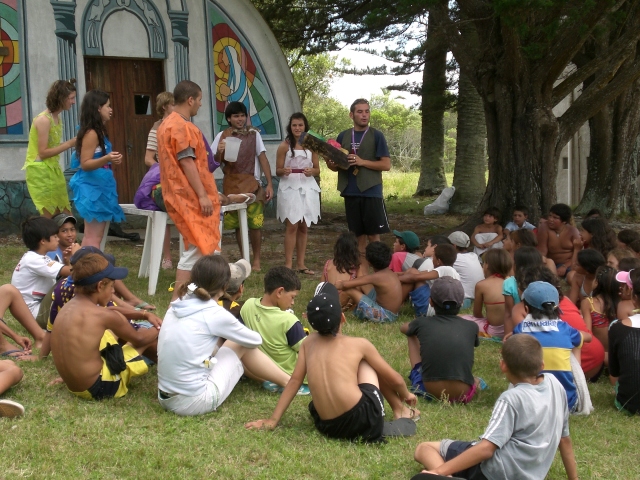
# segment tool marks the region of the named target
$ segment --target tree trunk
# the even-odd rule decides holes
[[[634,215],[640,213],[637,182],[638,174],[638,159],[634,152],[636,141],[640,132],[640,81],[636,80],[631,86],[613,102],[589,120],[590,134],[590,155],[587,162],[587,181],[582,199],[576,210],[576,214],[583,215],[593,208],[598,208],[607,216],[615,215],[624,212]]]
[[[446,182],[444,166],[444,115],[446,104],[445,94],[447,85],[446,74],[446,59],[448,48],[446,40],[440,27],[430,15],[428,24],[427,37],[425,44],[425,60],[423,72],[422,99],[421,110],[422,114],[421,161],[420,175],[416,192],[416,196],[437,195],[446,187]]]
[[[486,189],[485,173],[487,165],[485,148],[486,138],[486,127],[482,100],[465,71],[461,68],[458,84],[458,114],[456,156],[453,184],[456,190],[450,206],[450,212],[469,215],[475,212]]]

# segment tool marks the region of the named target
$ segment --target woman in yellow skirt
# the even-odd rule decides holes
[[[46,100],[47,109],[34,118],[32,125],[30,129],[26,160],[23,170],[26,170],[26,181],[29,193],[37,209],[41,215],[50,218],[62,212],[70,214],[71,210],[65,179],[59,164],[60,153],[75,146],[76,137],[62,143],[63,129],[60,113],[65,110],[69,110],[76,101],[76,95],[75,78],[69,81],[59,79],[50,87]]]

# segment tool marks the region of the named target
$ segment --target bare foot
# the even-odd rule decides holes
[[[64,382],[62,378],[60,377],[58,377],[52,381],[48,383],[48,386],[53,386],[59,384],[63,384]]]
[[[38,350],[42,348],[43,341],[41,339],[40,341],[36,341],[33,346],[33,348],[38,349]]]
[[[261,268],[260,264],[252,264],[252,273],[259,273],[261,272]]]
[[[394,411],[394,419],[404,418],[408,418],[416,421],[420,419],[420,411],[415,408],[407,406],[403,404],[402,406],[402,410],[399,412]]]

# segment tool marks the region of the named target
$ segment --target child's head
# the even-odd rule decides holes
[[[607,257],[607,265],[619,271],[619,262],[624,258],[637,258],[633,251],[628,248],[624,247],[625,248],[619,247],[612,250]]]
[[[559,300],[561,300],[564,296],[561,287],[559,278],[545,265],[538,265],[536,266],[526,267],[519,270],[515,275],[518,289],[523,292],[532,282],[540,281],[549,283],[557,288]]]
[[[196,262],[191,271],[189,281],[182,283],[178,288],[178,296],[182,298],[188,293],[190,293],[199,299],[205,301],[211,300],[213,298],[218,298],[223,294],[228,283],[231,275],[228,262],[220,255],[207,255],[202,257]]]
[[[170,114],[173,110],[175,103],[174,96],[172,92],[165,91],[157,95],[156,100],[156,113],[159,118],[163,118],[166,115]]]
[[[495,207],[489,207],[484,211],[483,216],[483,222],[490,225],[497,224],[500,220],[501,214],[499,210]]]
[[[629,244],[628,243],[628,248],[633,251],[636,255],[640,254],[640,239],[636,240],[635,240]]]
[[[410,231],[402,231],[393,230],[393,234],[394,234],[396,238],[394,244],[393,252],[400,252],[404,251],[409,253],[413,253],[420,246],[420,242],[418,236],[414,232]]]
[[[457,253],[456,249],[453,245],[449,244],[440,244],[435,247],[434,251],[433,260],[434,266],[438,267],[441,266],[452,266],[455,262],[457,257]]]
[[[430,302],[433,307],[437,315],[457,315],[464,301],[464,290],[461,281],[448,276],[435,279],[431,287],[430,296]]]
[[[640,260],[636,257],[625,257],[620,260],[618,264],[618,271],[624,271],[629,272],[635,269],[640,268]]]
[[[624,229],[618,232],[617,237],[619,245],[623,247],[628,245],[634,241],[640,239],[640,234],[638,231],[629,229]]]
[[[58,112],[64,110],[69,110],[72,105],[75,104],[76,98],[76,88],[75,86],[76,80],[72,78],[69,80],[56,80],[50,87],[45,102],[47,109],[51,112]]]
[[[225,295],[230,296],[236,295],[243,287],[245,281],[251,273],[251,263],[244,259],[241,259],[234,263],[229,263],[230,274],[230,278],[225,289]]]
[[[513,262],[510,255],[502,249],[489,249],[483,256],[484,265],[487,270],[488,275],[498,275],[505,278],[510,274],[513,266]]]
[[[598,217],[590,217],[581,222],[580,234],[584,242],[591,248],[593,248],[599,251],[604,255],[608,255],[611,250],[617,247],[617,241],[615,233],[608,224],[605,219]]]
[[[549,319],[558,319],[558,313],[559,295],[556,287],[546,282],[540,281],[536,281],[529,284],[524,291],[522,296],[525,307],[534,320]]]
[[[246,106],[242,102],[234,101],[229,103],[225,109],[225,117],[227,122],[231,127],[236,128],[241,128],[245,126],[247,115],[247,110]]]
[[[338,238],[334,246],[333,263],[339,273],[348,273],[353,270],[358,268],[360,264],[360,255],[357,238],[353,232],[348,231],[341,234]]]
[[[525,334],[515,334],[504,341],[501,353],[503,365],[515,377],[521,379],[536,377],[543,368],[543,350],[538,340],[531,335]]]
[[[57,233],[59,241],[59,246],[64,249],[75,243],[76,237],[76,220],[73,216],[63,213],[61,213],[52,218],[58,227],[58,231]]]
[[[114,280],[124,279],[128,274],[128,268],[116,267],[103,256],[97,253],[90,253],[82,255],[73,265],[72,277],[75,287],[75,292],[88,295],[98,292],[102,295],[97,303],[101,305],[106,305],[110,298],[113,292],[113,284]]]
[[[514,209],[512,216],[512,220],[518,227],[522,227],[528,218],[528,207],[521,205],[517,205]]]
[[[597,269],[607,263],[603,255],[598,251],[592,248],[586,248],[578,252],[577,261],[579,268],[578,270],[584,270],[577,272],[583,275],[587,274],[591,275],[595,275]]]
[[[585,218],[596,217],[600,217],[604,218],[604,215],[600,209],[596,208],[592,208],[585,216]]]
[[[516,250],[522,247],[537,247],[537,239],[531,230],[525,229],[521,229],[510,232],[510,238],[513,243],[513,249]]]
[[[28,249],[34,251],[38,250],[42,246],[46,246],[47,251],[52,251],[57,249],[58,245],[57,232],[58,234],[58,225],[51,219],[41,216],[29,218],[22,223],[22,239]]]
[[[301,283],[297,275],[292,269],[282,266],[279,266],[269,269],[264,278],[264,283],[265,295],[270,297],[273,304],[278,306],[282,310],[287,310],[293,305],[296,297],[301,287]]]
[[[599,297],[602,301],[603,307],[601,312],[611,321],[617,318],[617,308],[620,298],[620,286],[617,280],[617,271],[611,267],[607,266],[601,266],[596,270],[594,286],[592,294],[593,297]]]
[[[327,282],[322,282],[317,287],[314,296],[307,305],[307,318],[311,327],[315,330],[322,336],[336,336],[339,331],[343,319],[343,315],[340,302],[339,293],[334,285]]]
[[[368,244],[365,251],[365,256],[368,262],[373,268],[375,272],[389,267],[392,256],[392,251],[387,245],[380,241],[376,241]]]
[[[466,252],[470,244],[470,239],[468,235],[464,232],[460,231],[455,231],[448,236],[448,241],[455,246],[458,252]]]
[[[530,266],[543,265],[543,261],[542,256],[538,250],[534,247],[521,247],[515,251],[514,258],[514,268],[516,273],[522,268]]]
[[[561,222],[559,223],[570,223],[573,214],[570,206],[563,204],[559,203],[554,205],[550,207],[548,220],[553,222],[555,218]]]
[[[432,257],[434,253],[434,250],[437,245],[444,244],[451,244],[450,240],[446,236],[442,235],[435,235],[428,238],[427,239],[426,245],[424,253],[424,257]]]

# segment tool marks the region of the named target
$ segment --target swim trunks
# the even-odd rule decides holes
[[[353,440],[359,440],[370,443],[383,442],[382,434],[384,422],[383,398],[379,389],[372,384],[365,383],[358,385],[362,393],[361,399],[352,409],[333,419],[323,421],[319,416],[312,401],[309,405],[309,411],[319,432],[331,438]]]
[[[398,314],[392,312],[377,304],[376,299],[376,293],[375,289],[372,289],[367,295],[363,295],[354,311],[354,315],[361,320],[368,320],[377,323],[382,323],[393,322],[398,319]]]

